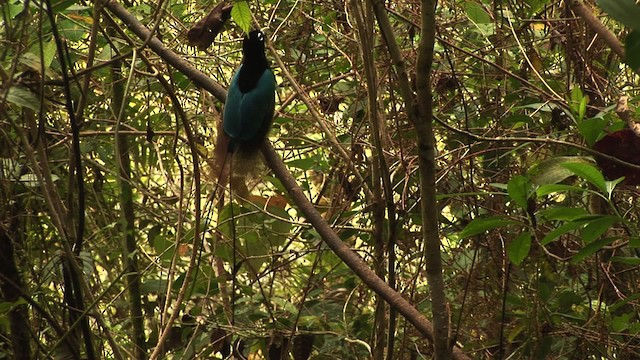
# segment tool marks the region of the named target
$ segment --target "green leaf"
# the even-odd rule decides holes
[[[32,92],[26,88],[19,86],[11,86],[8,91],[6,98],[7,101],[19,106],[27,108],[37,112],[40,110],[40,101],[38,97]]]
[[[640,237],[630,237],[629,239],[628,246],[632,248],[640,248]]]
[[[60,21],[58,25],[60,31],[64,38],[65,38],[71,42],[80,41],[84,40],[87,36],[89,32],[86,26],[82,26],[80,22],[74,20],[66,19]]]
[[[625,61],[633,70],[637,72],[640,68],[640,29],[634,29],[626,36],[625,41]]]
[[[7,6],[8,11],[7,14],[9,18],[13,19],[18,15],[22,13],[25,9],[25,6],[22,4],[7,4],[4,1],[3,6]]]
[[[590,164],[584,163],[579,164],[573,163],[566,163],[561,166],[563,166],[575,174],[579,177],[586,180],[597,188],[604,193],[608,192],[607,191],[606,181],[600,171],[594,166]]]
[[[617,239],[617,236],[612,238],[604,238],[590,243],[584,247],[576,254],[571,258],[571,263],[578,263],[600,250],[602,247],[610,245]]]
[[[146,279],[141,282],[140,286],[140,290],[144,295],[151,294],[162,294],[166,293],[167,285],[167,279]]]
[[[583,93],[580,88],[580,87],[576,86],[572,88],[570,96],[571,96],[570,103],[571,108],[574,113],[575,114],[579,114],[579,110],[580,104],[582,101],[584,97]],[[581,120],[583,119],[578,119]]]
[[[527,209],[528,205],[528,199],[531,193],[531,184],[528,178],[524,176],[516,176],[510,180],[507,185],[507,190],[510,198],[514,200],[522,209]]]
[[[581,187],[561,184],[551,184],[545,185],[539,187],[536,191],[536,195],[539,197],[554,193],[558,193],[568,191],[572,191],[583,192],[586,190]]]
[[[611,314],[616,313],[617,309],[618,309],[623,306],[624,306],[630,302],[635,302],[639,297],[640,299],[640,293],[634,293],[636,294],[631,294],[627,297],[611,305],[608,310]]]
[[[590,158],[579,156],[561,156],[548,159],[534,166],[528,171],[528,175],[534,185],[538,186],[548,184],[555,184],[573,175],[571,171],[562,166],[562,164],[569,163],[586,163],[591,164],[592,162]]]
[[[592,242],[605,232],[610,229],[612,225],[622,220],[619,217],[611,215],[604,215],[597,219],[593,220],[589,222],[581,232],[581,236],[584,242],[588,244]]]
[[[541,218],[548,220],[559,220],[568,221],[573,220],[579,217],[579,216],[588,215],[588,211],[583,208],[556,207],[555,207],[543,210],[538,213]]]
[[[562,235],[570,232],[584,226],[584,222],[573,221],[564,224],[555,229],[550,232],[542,239],[541,244],[545,245],[553,241]]]
[[[602,118],[597,117],[595,118],[587,119],[583,121],[579,122],[578,127],[579,133],[583,136],[589,147],[593,146],[600,136],[607,125],[607,121]]]
[[[473,220],[461,231],[459,235],[461,239],[471,236],[477,235],[496,228],[503,227],[517,223],[516,221],[512,220],[499,216],[495,216],[495,217],[477,218]]]
[[[586,96],[581,99],[578,110],[579,110],[578,114],[580,120],[584,119],[586,113],[586,109],[588,101],[588,96],[587,98]]]
[[[640,265],[640,258],[634,257],[633,257],[611,256],[610,261],[624,264],[634,266]]]
[[[48,43],[44,44],[43,49],[43,54],[45,69],[48,69],[50,66],[52,61],[56,55],[57,51],[57,47],[54,39],[52,38]]]
[[[465,2],[464,8],[466,13],[468,17],[473,23],[478,24],[485,24],[492,23],[491,18],[485,9],[478,3],[469,1],[470,2]]]
[[[529,253],[531,246],[531,234],[528,232],[524,232],[519,235],[508,245],[507,250],[507,254],[511,262],[519,266]]]
[[[235,2],[231,11],[231,16],[234,21],[245,33],[249,33],[251,28],[251,11],[249,5],[247,1],[238,1],[240,2]]]
[[[640,19],[640,6],[635,3],[635,0],[598,0],[597,2],[600,7],[612,17],[626,26],[635,29],[640,29],[640,22],[637,20]]]
[[[611,194],[612,196],[613,191],[618,184],[624,181],[624,177],[622,177],[617,179],[609,181],[606,181],[605,186],[606,184],[606,188],[607,198],[610,199],[611,199]]]
[[[611,330],[615,332],[621,332],[629,329],[630,324],[632,323],[635,318],[635,314],[627,313],[626,314],[622,314],[618,316],[612,316],[610,323]]]
[[[76,0],[63,0],[53,3],[53,11],[56,13],[61,13],[68,8],[76,3]]]

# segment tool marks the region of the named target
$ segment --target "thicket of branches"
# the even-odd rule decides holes
[[[260,1],[236,11],[208,50],[187,45],[187,30],[217,4],[199,1],[109,2],[6,0],[1,3],[0,45],[0,358],[168,358],[421,359],[447,356],[438,345],[455,349],[453,357],[533,359],[636,358],[640,355],[637,278],[640,212],[634,185],[604,177],[594,161],[593,145],[603,137],[628,126],[637,116],[637,75],[631,67],[634,31],[609,18],[591,1],[439,1],[433,22],[425,15],[431,1]],[[276,114],[263,162],[232,164],[251,172],[220,187],[214,153],[226,88],[241,59],[242,26],[261,27],[269,38],[267,52],[278,81]],[[640,164],[640,144],[621,142],[626,161]],[[441,263],[426,246],[429,235],[440,241]],[[434,26],[435,43],[430,78],[428,36]],[[433,136],[429,127],[429,85],[433,101]],[[438,266],[442,268],[443,293],[438,293]],[[350,248],[336,254],[334,239]],[[366,276],[369,268],[388,285]],[[435,194],[426,190],[433,175]],[[364,269],[355,254],[369,265]]]

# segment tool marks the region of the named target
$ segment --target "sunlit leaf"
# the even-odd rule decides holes
[[[563,166],[581,178],[586,180],[600,190],[605,193],[607,192],[607,189],[604,177],[600,171],[594,166],[590,164],[584,163],[576,164],[578,163],[566,163],[561,166]]]
[[[536,185],[555,184],[569,177],[575,174],[561,164],[570,163],[592,163],[593,161],[586,157],[576,156],[559,156],[550,158],[534,166],[529,170],[528,174],[533,184]]]
[[[487,12],[478,2],[469,1],[464,3],[465,11],[470,20],[476,24],[487,24],[492,22],[491,18]]]
[[[231,12],[231,16],[234,21],[245,33],[249,33],[251,28],[251,11],[249,5],[247,1],[239,1],[234,3]]]

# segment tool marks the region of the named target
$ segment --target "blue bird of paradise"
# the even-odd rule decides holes
[[[238,150],[256,150],[265,139],[270,128],[274,112],[276,81],[265,54],[265,35],[259,30],[253,30],[243,39],[243,59],[242,63],[235,73],[229,87],[223,114],[223,129],[229,140],[227,151],[233,153]]]

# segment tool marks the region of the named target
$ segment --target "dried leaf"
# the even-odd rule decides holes
[[[188,45],[195,46],[200,50],[206,50],[213,42],[218,33],[220,32],[224,24],[230,17],[231,10],[234,5],[223,2],[217,5],[210,11],[208,15],[197,22],[187,33]]]

